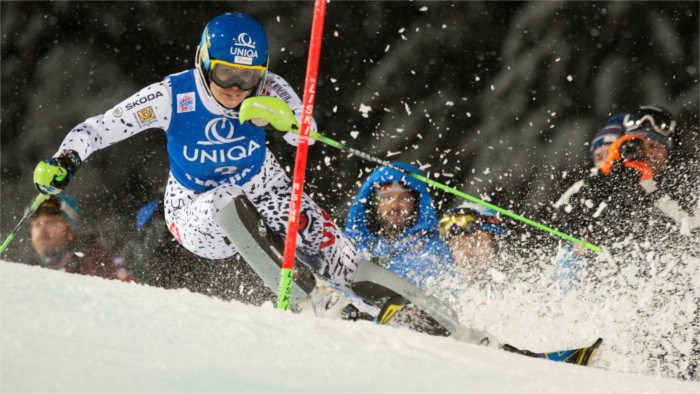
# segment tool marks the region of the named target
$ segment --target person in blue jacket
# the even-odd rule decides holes
[[[454,265],[449,248],[440,238],[438,228],[438,218],[430,195],[425,184],[418,180],[383,165],[369,175],[362,186],[349,211],[345,232],[365,258],[378,258],[391,271],[404,277],[424,288],[430,285],[431,280],[438,280],[450,276]],[[401,162],[394,162],[393,165],[411,172],[421,174],[417,168]]]

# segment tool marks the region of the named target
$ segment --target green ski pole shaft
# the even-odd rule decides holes
[[[312,131],[310,137],[332,146],[341,150],[345,150],[352,154],[377,163],[422,181],[435,187],[465,199],[482,205],[508,216],[550,233],[587,248],[596,252],[600,252],[600,248],[583,240],[581,240],[519,215],[477,198],[443,184],[418,174],[413,173],[393,165],[389,161],[381,159],[358,150],[346,146],[339,142]]]
[[[23,216],[19,222],[8,236],[0,247],[0,253],[2,253],[7,247],[21,227],[26,221],[34,213],[41,203],[51,196],[47,194],[40,193],[36,198],[33,203],[30,207],[29,211]]]

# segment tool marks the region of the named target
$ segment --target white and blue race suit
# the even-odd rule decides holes
[[[196,91],[194,69],[186,72],[170,76],[172,96],[177,97],[172,102],[172,114],[170,123],[166,133],[171,172],[176,180],[188,189],[203,192],[228,183],[244,184],[260,171],[265,159],[265,131],[248,123],[241,124],[237,119],[214,113],[206,109],[199,95],[193,94]]]
[[[76,151],[84,162],[92,153],[132,136],[147,129],[156,128],[165,130],[170,163],[170,172],[164,197],[165,219],[173,236],[189,250],[202,257],[213,259],[229,258],[238,252],[216,222],[217,213],[237,196],[244,195],[251,201],[270,227],[281,236],[285,236],[291,189],[291,181],[272,154],[265,147],[266,131],[238,121],[237,111],[222,109],[206,91],[201,80],[193,69],[166,77],[163,81],[148,86],[101,115],[89,118],[71,130],[62,142],[60,150],[69,149]],[[354,246],[326,213],[304,193],[302,201],[300,224],[297,247],[315,270],[342,286],[349,286],[360,258]],[[302,104],[298,96],[283,78],[268,71],[262,94],[279,98],[286,102],[300,121]],[[284,137],[291,144],[296,145],[296,135],[290,133]]]

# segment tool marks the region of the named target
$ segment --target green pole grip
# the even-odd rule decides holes
[[[290,306],[291,291],[294,278],[294,269],[282,268],[281,271],[281,276],[279,289],[278,294],[277,308],[279,309],[288,310]]]
[[[44,162],[39,162],[36,167],[34,173],[34,183],[41,185],[49,185],[54,179],[58,181],[62,181],[68,174],[67,170],[62,167],[58,167]]]

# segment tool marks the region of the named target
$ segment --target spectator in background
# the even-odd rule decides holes
[[[459,207],[448,210],[442,216],[439,223],[440,236],[449,246],[460,277],[460,297],[462,306],[478,308],[487,304],[492,300],[498,297],[511,282],[507,278],[513,271],[512,261],[504,251],[505,247],[512,241],[506,231],[496,211],[472,202],[465,201]]]
[[[677,136],[676,121],[668,111],[660,107],[644,106],[625,115],[623,122],[624,135],[610,145],[608,158],[601,169],[603,175],[589,187],[580,189],[558,202],[568,213],[562,217],[567,229],[574,230],[585,239],[595,242],[604,242],[616,237],[624,237],[630,234],[647,234],[659,225],[664,228],[658,235],[666,233],[689,234],[698,224],[694,222],[692,213],[697,207],[697,182],[692,178],[697,176],[687,163],[682,163],[674,158]]]
[[[625,115],[622,121],[623,135],[609,146],[609,152],[600,174],[593,182],[567,193],[557,202],[559,225],[561,229],[600,246],[612,247],[616,242],[629,238],[640,240],[653,238],[656,245],[679,246],[689,251],[700,223],[698,223],[697,168],[692,169],[692,163],[685,163],[674,157],[677,140],[676,120],[666,109],[654,106],[643,106]],[[558,277],[560,289],[567,291],[579,281],[581,269],[585,267],[585,252],[577,245],[568,245],[568,251],[558,256]]]
[[[363,258],[370,259],[448,302],[454,302],[456,294],[451,288],[454,280],[454,264],[448,247],[440,238],[437,226],[438,220],[431,197],[424,182],[382,165],[368,176],[350,208],[344,232],[355,243]],[[323,288],[327,299],[332,294],[334,306],[343,307],[339,317],[350,320],[371,319],[383,324],[382,313],[378,308],[369,306],[350,294],[333,294],[335,289]],[[427,332],[438,335],[430,326],[425,324],[425,318],[420,316],[420,312],[407,307],[396,312],[391,324],[407,327],[418,332]],[[393,161],[393,165],[413,173],[420,174],[418,169],[405,163]],[[328,309],[333,312],[334,307]]]
[[[76,200],[69,196],[58,194],[50,197],[39,206],[30,219],[30,228],[33,247],[39,256],[39,264],[48,268],[68,272],[130,282],[135,280],[122,265],[122,259],[111,254],[104,244],[99,234],[84,235],[78,233],[78,224],[80,217],[80,211]]]
[[[471,202],[466,202],[458,207],[446,211],[441,218],[438,225],[441,238],[449,245],[455,265],[471,277],[484,272],[495,263],[497,258],[500,238],[504,231],[497,213],[493,210]]]
[[[575,287],[594,286],[601,274],[621,279],[618,283],[634,289],[635,285],[623,280],[625,270],[632,269],[635,279],[646,284],[649,279],[653,287],[643,298],[661,300],[645,305],[639,313],[646,317],[650,310],[666,309],[677,296],[685,297],[697,288],[697,283],[692,276],[692,261],[700,256],[700,217],[697,146],[691,147],[693,157],[684,157],[679,147],[683,131],[669,111],[657,106],[643,106],[626,115],[623,120],[624,134],[610,145],[608,156],[601,169],[604,176],[589,189],[583,189],[566,203],[566,223],[585,239],[606,247],[617,257],[615,267],[605,270],[605,264],[593,264],[592,254],[577,247],[570,250],[571,268],[559,275],[559,287],[565,292]],[[687,342],[695,347],[684,352],[687,368],[674,372],[681,376],[695,379],[700,356],[697,339]],[[660,335],[671,337],[677,335],[678,327],[689,326],[697,332],[699,310],[696,302],[693,308],[690,303],[687,313],[694,314],[695,318],[678,316],[684,323],[676,322]],[[650,354],[662,361],[673,352],[667,348]],[[667,285],[673,290],[665,291]]]
[[[633,232],[638,227],[645,233],[654,229],[659,234],[689,235],[700,227],[698,203],[698,170],[692,163],[685,162],[674,155],[678,142],[675,118],[664,108],[653,106],[643,106],[625,116],[624,123],[625,130],[624,135],[611,145],[608,158],[601,169],[611,181],[615,200],[608,198],[608,200],[629,207],[629,211],[640,211],[647,215],[637,217],[645,222],[642,226],[633,225],[627,232]],[[629,215],[601,208],[602,216],[607,219],[609,228],[617,221],[624,218],[630,219]]]
[[[345,229],[345,233],[354,241],[365,258],[378,258],[388,270],[405,277],[425,289],[431,280],[439,281],[450,273],[454,267],[449,249],[440,238],[437,226],[438,219],[425,183],[383,165],[370,174],[363,184],[349,211]],[[417,168],[401,162],[394,162],[393,165],[413,173],[421,174]]]

